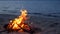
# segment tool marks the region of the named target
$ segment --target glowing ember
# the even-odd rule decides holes
[[[24,23],[27,19],[26,15],[27,17],[27,11],[25,10],[21,10],[21,15],[16,18],[13,20],[11,20],[7,27],[7,29],[14,30],[14,31],[18,30],[21,31],[22,29],[22,32],[24,28],[26,30],[30,30],[30,29],[28,25]]]

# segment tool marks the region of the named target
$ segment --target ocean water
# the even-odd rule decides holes
[[[60,1],[0,1],[0,14],[11,14],[18,15],[19,14],[21,9],[26,9],[28,12],[29,13],[39,14],[47,16],[52,16],[50,15],[55,16],[56,16],[60,17]]]

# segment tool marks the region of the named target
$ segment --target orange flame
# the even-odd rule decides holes
[[[28,19],[26,18],[27,14],[27,10],[21,10],[21,15],[17,17],[19,18],[15,18],[14,20],[11,20],[8,26],[8,28],[15,30],[20,29],[21,31],[21,28],[26,28],[26,26],[28,30],[30,30],[28,25],[24,24],[24,21]]]

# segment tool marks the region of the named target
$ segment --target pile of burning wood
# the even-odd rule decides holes
[[[27,17],[27,10],[23,10],[25,9],[21,10],[21,15],[20,15],[16,18],[14,20],[10,20],[10,23],[9,24],[5,24],[4,27],[6,30],[4,31],[13,32],[13,31],[20,32],[27,32],[32,34],[36,31],[34,30],[37,30],[37,28],[34,29],[34,28],[29,25],[30,24],[24,23],[26,22],[28,18]],[[41,30],[41,29],[40,28],[40,30]]]

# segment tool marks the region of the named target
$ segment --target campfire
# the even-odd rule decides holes
[[[29,31],[30,31],[30,28],[28,24],[26,23],[25,23],[27,19],[27,10],[23,10],[25,9],[21,10],[19,11],[21,11],[21,15],[20,15],[16,18],[14,20],[10,20],[10,22],[6,27],[7,30],[9,31],[13,31],[24,32],[24,30]]]
[[[16,18],[12,20],[11,19],[9,24],[5,24],[4,26],[5,30],[4,31],[0,31],[2,32],[6,31],[11,32],[15,32],[13,31],[18,32],[27,32],[31,34],[32,34],[36,31],[34,30],[38,31],[36,30],[41,31],[41,29],[32,27],[27,23],[26,23],[28,20],[27,16],[28,18],[27,10],[23,10],[25,9],[19,11],[21,11],[21,14]]]

